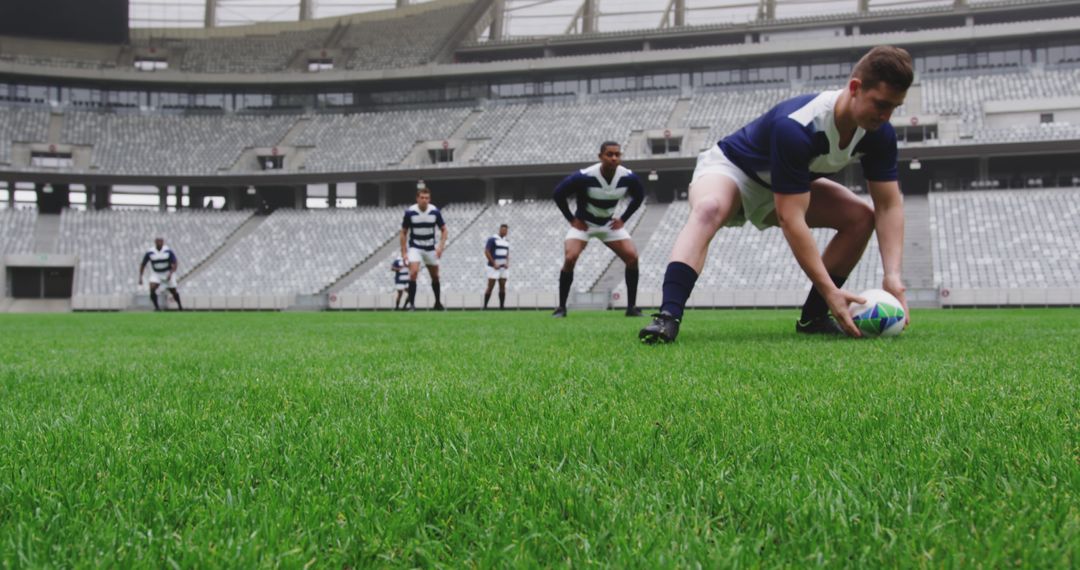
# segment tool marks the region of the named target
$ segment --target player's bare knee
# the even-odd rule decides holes
[[[873,232],[875,227],[875,216],[874,209],[869,205],[860,201],[860,203],[853,208],[852,225],[852,229],[861,235],[865,235],[868,239]]]
[[[723,221],[723,218],[726,214],[726,208],[719,198],[711,197],[707,197],[695,203],[692,208],[690,215],[691,221],[699,225],[715,230],[719,228]]]

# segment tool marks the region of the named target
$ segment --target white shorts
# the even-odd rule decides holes
[[[491,280],[500,279],[507,279],[509,270],[507,266],[497,268],[495,267],[487,266],[486,271],[487,279]]]
[[[631,239],[630,233],[623,227],[617,230],[611,229],[612,220],[603,225],[599,225],[586,221],[587,230],[583,231],[571,226],[565,236],[564,241],[573,239],[587,242],[591,238],[597,238],[604,242],[610,242]]]
[[[395,283],[394,291],[403,291],[407,290],[409,284],[405,283]]]
[[[177,288],[177,281],[175,273],[170,277],[168,273],[161,273],[151,272],[149,276],[149,283],[152,284],[164,285],[166,288],[175,289]]]
[[[440,261],[436,254],[436,250],[424,250],[416,248],[409,248],[407,251],[407,259],[410,264],[415,263],[422,263],[427,266],[438,266]]]
[[[718,145],[699,154],[691,182],[691,187],[702,175],[721,174],[736,182],[741,196],[741,208],[732,214],[725,226],[738,227],[749,221],[759,229],[775,226],[775,204],[773,192],[754,180],[726,157]]]

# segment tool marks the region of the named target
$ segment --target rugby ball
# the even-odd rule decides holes
[[[866,303],[862,304],[856,303],[849,304],[849,311],[856,326],[865,337],[890,337],[899,335],[904,329],[905,317],[904,307],[894,296],[882,289],[870,289],[860,293],[859,296],[865,298]]]

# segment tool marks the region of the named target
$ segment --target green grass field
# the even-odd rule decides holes
[[[916,311],[913,327],[897,340],[862,341],[796,337],[793,311],[702,311],[690,312],[677,345],[639,346],[635,331],[647,321],[617,314],[576,312],[563,322],[541,313],[149,314],[0,315],[0,567],[482,567],[501,566],[724,567],[827,566],[894,567],[1076,567],[1080,558],[1080,310]]]

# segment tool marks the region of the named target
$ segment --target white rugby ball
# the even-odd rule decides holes
[[[904,329],[905,317],[904,306],[892,295],[883,289],[870,289],[860,293],[859,296],[867,299],[865,304],[853,303],[849,306],[850,314],[857,328],[867,337],[885,337],[898,336]]]

